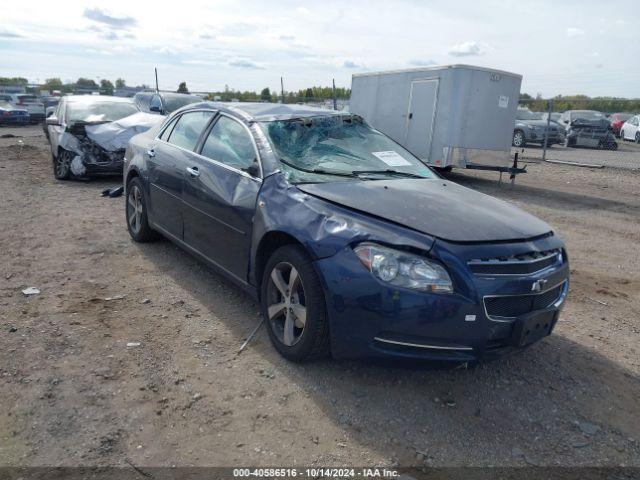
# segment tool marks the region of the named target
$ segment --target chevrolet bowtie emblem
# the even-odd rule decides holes
[[[547,284],[548,280],[544,279],[541,279],[534,282],[533,282],[531,290],[533,292],[540,292],[545,285]]]

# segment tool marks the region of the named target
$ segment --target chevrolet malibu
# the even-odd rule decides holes
[[[335,358],[395,358],[475,363],[518,350],[552,333],[568,290],[569,264],[563,242],[546,223],[504,202],[443,179],[406,150],[353,115],[295,105],[202,103],[185,106],[150,130],[131,139],[125,157],[126,224],[134,241],[147,242],[162,234],[255,296],[259,303],[274,347],[288,360],[303,361],[331,354]]]

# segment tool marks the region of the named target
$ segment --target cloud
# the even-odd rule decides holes
[[[349,69],[357,69],[363,67],[351,60],[345,60],[343,64],[343,67]]]
[[[137,37],[133,34],[128,32],[124,33],[121,34],[117,32],[112,30],[108,30],[108,31],[99,34],[100,38],[111,41],[123,39],[133,39]]]
[[[288,42],[292,42],[295,41],[295,36],[291,35],[281,35],[278,37],[280,41]]]
[[[86,8],[84,11],[83,16],[88,19],[96,22],[105,24],[113,28],[129,28],[137,25],[137,21],[135,18],[126,16],[116,16],[97,7],[95,8]]]
[[[236,60],[229,61],[228,64],[230,66],[239,68],[256,69],[262,69],[266,68],[257,63],[251,60],[247,59],[234,59]]]
[[[407,63],[412,66],[418,66],[416,67],[423,66],[432,66],[437,64],[438,63],[434,61],[429,59],[412,59],[407,62]]]
[[[570,27],[566,29],[566,36],[568,37],[572,37],[581,36],[585,34],[585,32],[583,29],[572,27]]]
[[[101,49],[102,50],[94,49],[86,49],[86,51],[87,53],[104,55],[107,56],[113,56],[113,53],[107,50]]]
[[[21,34],[15,31],[3,28],[0,28],[0,38],[24,38],[24,35]]]
[[[479,56],[484,54],[486,50],[485,46],[473,41],[468,41],[451,47],[448,52],[448,55],[457,57],[474,56]]]

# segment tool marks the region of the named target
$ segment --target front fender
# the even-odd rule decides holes
[[[427,235],[329,202],[305,193],[287,182],[279,172],[265,178],[258,198],[252,234],[250,282],[255,284],[255,268],[258,248],[264,236],[272,232],[282,232],[295,238],[306,250],[314,260],[330,257],[347,247],[365,241],[370,241],[428,252],[434,244],[434,239]]]

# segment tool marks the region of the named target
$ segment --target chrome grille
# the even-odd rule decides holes
[[[540,252],[530,252],[508,257],[485,258],[470,260],[468,264],[472,272],[477,275],[525,275],[534,274],[554,265],[562,263],[562,251],[558,249]]]

